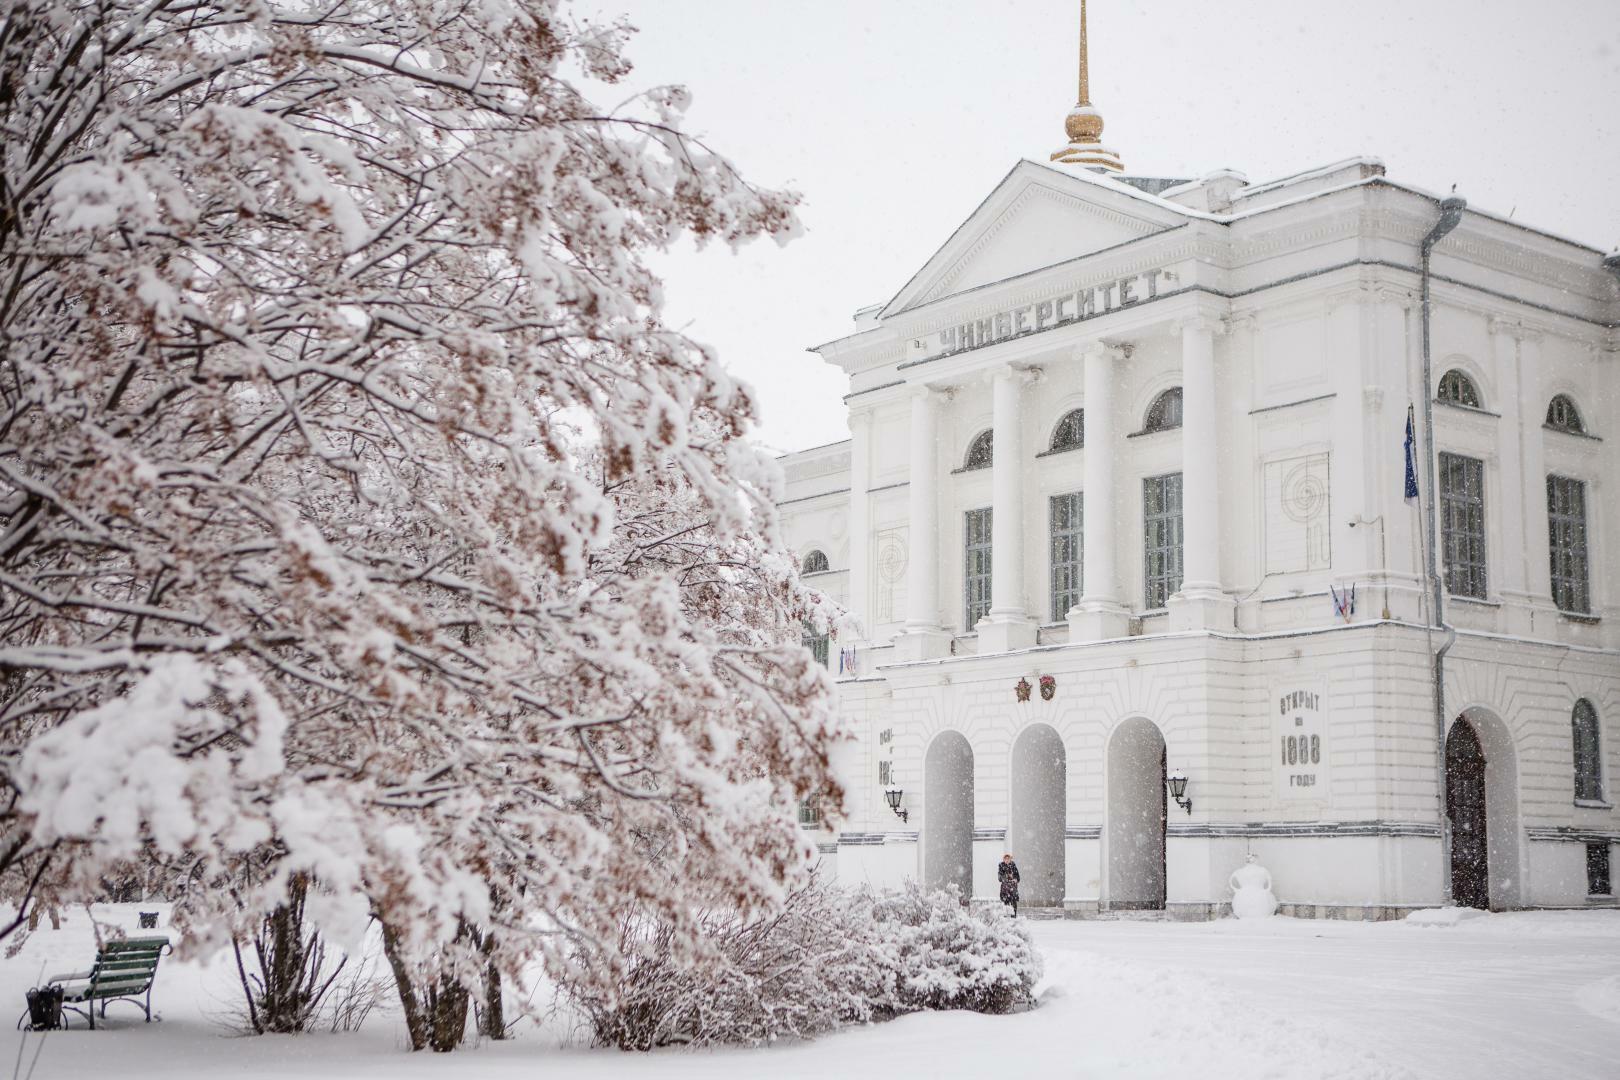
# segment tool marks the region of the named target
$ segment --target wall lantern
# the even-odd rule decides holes
[[[909,812],[901,807],[903,792],[901,788],[892,786],[885,789],[885,798],[891,810],[904,822],[909,822]]]
[[[1192,799],[1186,796],[1186,791],[1188,784],[1188,779],[1186,775],[1178,772],[1169,775],[1166,779],[1167,788],[1172,799],[1190,815],[1192,808]]]

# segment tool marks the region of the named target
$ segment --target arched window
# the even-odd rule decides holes
[[[1181,387],[1173,387],[1158,395],[1148,409],[1142,433],[1148,433],[1181,428],[1183,420],[1183,395]]]
[[[1579,434],[1584,433],[1585,429],[1579,412],[1573,400],[1567,395],[1560,394],[1553,397],[1549,404],[1545,421],[1546,426],[1562,431]]]
[[[1602,801],[1603,797],[1600,756],[1598,715],[1590,701],[1581,698],[1575,704],[1572,714],[1575,784],[1575,798],[1579,800]]]
[[[1440,380],[1436,399],[1441,402],[1472,408],[1481,408],[1481,401],[1475,384],[1462,370],[1453,368],[1447,371]]]
[[[1051,453],[1082,448],[1084,444],[1084,414],[1082,409],[1075,409],[1065,414],[1059,421],[1053,433],[1050,446]]]
[[[975,437],[970,444],[968,449],[963,467],[964,471],[991,467],[993,460],[993,430],[986,430]]]
[[[830,569],[830,564],[827,556],[821,550],[812,550],[803,558],[802,572],[806,574],[826,572]]]

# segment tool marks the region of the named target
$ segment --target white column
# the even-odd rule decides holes
[[[1116,552],[1117,518],[1115,472],[1118,443],[1114,404],[1117,361],[1124,357],[1121,349],[1094,342],[1080,350],[1084,366],[1085,446],[1083,450],[1083,538],[1082,597],[1078,606],[1069,612],[1070,641],[1095,640],[1123,637],[1128,633],[1129,612],[1119,597]]]
[[[858,624],[858,640],[864,642],[872,640],[873,628],[869,620],[871,609],[871,590],[870,557],[872,546],[869,497],[872,413],[868,411],[851,414],[849,421],[851,433],[851,479],[849,523],[850,567],[849,607]]]
[[[1217,435],[1214,322],[1206,318],[1192,318],[1181,325],[1182,353],[1183,425],[1182,429],[1183,585],[1170,604],[1172,629],[1233,629],[1235,602],[1220,589],[1219,455]]]
[[[1499,397],[1485,400],[1484,404],[1499,414],[1496,455],[1501,491],[1509,498],[1495,511],[1487,500],[1486,515],[1497,518],[1501,552],[1486,551],[1491,569],[1489,588],[1509,605],[1522,605],[1528,600],[1528,582],[1534,580],[1537,567],[1528,563],[1527,529],[1540,517],[1544,527],[1545,491],[1536,502],[1529,501],[1530,443],[1540,444],[1542,415],[1524,412],[1518,342],[1515,335],[1519,328],[1509,321],[1493,318],[1489,323],[1492,352],[1491,367]],[[1510,493],[1525,492],[1523,504]],[[1520,633],[1529,628],[1521,623],[1513,628]],[[1537,515],[1537,502],[1544,510]]]
[[[1541,381],[1541,335],[1520,328],[1518,342],[1519,376],[1518,392],[1521,397],[1523,422],[1522,485],[1522,513],[1524,520],[1525,589],[1532,609],[1531,623],[1524,632],[1547,637],[1555,637],[1558,614],[1551,593],[1550,566],[1550,540],[1547,515],[1545,444],[1544,424],[1547,404],[1551,396]],[[1592,488],[1589,484],[1588,503],[1588,529],[1591,536],[1598,502],[1592,498]]]
[[[906,615],[905,631],[896,641],[896,659],[914,660],[948,656],[951,636],[941,628],[939,618],[938,435],[938,394],[926,387],[916,387],[911,400],[911,425],[909,467],[909,528]]]
[[[979,653],[1000,652],[1032,646],[1036,641],[1036,624],[1030,619],[1025,608],[1023,572],[1024,562],[1024,511],[1023,488],[1028,465],[1023,456],[1021,401],[1023,387],[1030,375],[1009,365],[993,373],[992,556],[992,602],[988,617],[979,626]]]

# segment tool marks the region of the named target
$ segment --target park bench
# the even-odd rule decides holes
[[[94,1030],[96,1007],[99,1001],[101,1015],[104,1020],[107,1006],[114,1001],[128,1001],[142,1008],[148,1023],[152,1020],[150,1001],[152,986],[161,955],[173,950],[167,937],[151,936],[105,942],[100,950],[90,971],[53,975],[45,982],[48,987],[60,986],[63,992],[62,1007],[86,1018]]]

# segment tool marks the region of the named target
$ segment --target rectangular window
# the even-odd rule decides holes
[[[992,509],[986,508],[968,511],[965,516],[965,629],[971,633],[979,620],[989,613],[991,602],[992,576]]]
[[[1485,539],[1484,468],[1481,460],[1442,452],[1439,456],[1441,505],[1441,534],[1447,588],[1452,595],[1484,599],[1488,596]]]
[[[1147,609],[1164,608],[1169,597],[1181,588],[1183,568],[1182,473],[1144,478],[1144,604]]]
[[[810,626],[806,625],[803,629],[801,637],[802,644],[811,651],[815,661],[822,666],[827,666],[829,658],[829,636],[825,634],[816,634]]]
[[[1606,896],[1611,894],[1612,890],[1610,871],[1610,845],[1606,842],[1586,844],[1587,891],[1589,896]]]
[[[798,820],[800,825],[804,827],[819,827],[822,819],[819,796],[812,796],[800,802],[798,806]]]
[[[1546,482],[1550,547],[1551,590],[1558,608],[1564,612],[1590,613],[1588,550],[1585,504],[1585,482],[1575,479],[1549,475]]]
[[[1082,591],[1082,555],[1083,501],[1081,492],[1051,496],[1050,502],[1051,621],[1062,622],[1070,609],[1078,604]]]
[[[892,761],[886,760],[878,762],[878,783],[883,786],[887,787],[892,785]]]

